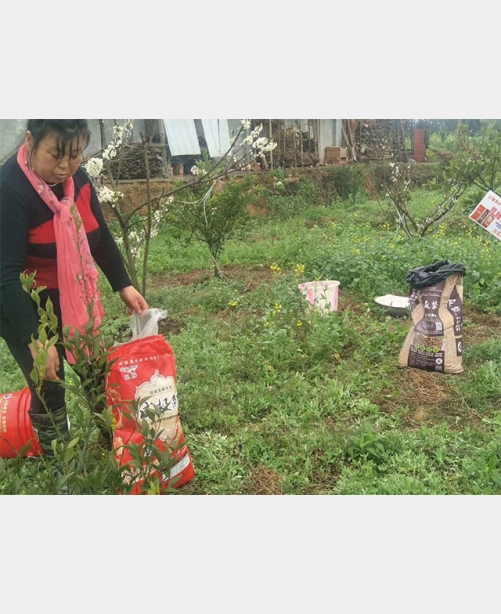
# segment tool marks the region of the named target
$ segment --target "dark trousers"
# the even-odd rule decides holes
[[[57,381],[44,381],[41,387],[40,396],[30,375],[34,365],[32,354],[27,344],[20,341],[18,334],[2,313],[0,319],[0,335],[5,341],[13,357],[19,366],[31,391],[31,414],[44,414],[48,411],[52,412],[65,407],[65,388]],[[92,399],[99,391],[104,392],[105,375],[96,371],[90,381],[84,388],[87,398]],[[64,381],[65,377],[64,370],[65,350],[60,344],[56,344],[60,360],[60,366],[57,374],[59,379]],[[58,318],[58,322],[61,323],[61,314],[57,293],[50,293],[54,308],[54,312]],[[98,407],[93,404],[91,411],[101,413],[105,406],[105,402],[100,402]],[[58,333],[61,338],[61,332],[59,328]],[[78,370],[73,367],[78,376]]]

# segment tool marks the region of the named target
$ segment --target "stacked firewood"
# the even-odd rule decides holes
[[[263,130],[261,135],[270,139],[270,122],[271,124],[271,138],[277,143],[277,147],[273,151],[273,167],[286,167],[316,166],[319,162],[317,139],[315,135],[301,129],[299,122],[296,125],[286,124],[284,120],[253,120],[253,127],[259,124],[263,124]]]
[[[297,149],[285,147],[277,148],[274,151],[274,166],[287,167],[316,166],[319,162],[319,157],[316,153],[308,151],[301,151]]]
[[[111,160],[111,170],[113,177],[122,180],[131,179],[129,180],[146,179],[146,168],[144,154],[144,149],[142,145],[126,145],[120,155]],[[148,161],[150,178],[165,176],[165,165],[160,152],[159,148],[148,148]],[[106,164],[104,171],[106,175]]]
[[[357,123],[354,133],[356,148],[360,161],[377,160],[390,160],[401,161],[406,159],[405,147],[401,125],[399,124],[400,120],[382,119],[360,119]]]

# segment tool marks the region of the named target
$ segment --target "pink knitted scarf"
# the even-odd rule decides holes
[[[45,181],[32,169],[25,145],[18,152],[17,160],[21,168],[36,191],[45,203],[54,214],[53,223],[56,243],[58,280],[62,318],[62,326],[70,326],[68,337],[72,337],[77,329],[81,332],[89,320],[89,304],[93,305],[94,331],[98,328],[104,315],[104,311],[97,286],[98,273],[91,254],[83,223],[74,200],[74,182],[71,176],[63,183],[64,197],[60,202]],[[70,363],[74,364],[75,358],[67,349],[66,354]]]

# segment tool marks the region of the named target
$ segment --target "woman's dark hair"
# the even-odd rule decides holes
[[[31,133],[33,140],[33,146],[32,153],[34,153],[43,139],[50,135],[54,135],[57,149],[57,154],[58,158],[63,158],[67,152],[71,158],[76,158],[79,152],[74,150],[73,143],[78,140],[84,139],[84,150],[89,143],[91,137],[91,133],[88,127],[88,123],[86,119],[29,119],[27,125],[27,130]],[[69,152],[65,151],[69,143]]]

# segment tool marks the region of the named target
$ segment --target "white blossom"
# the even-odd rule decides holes
[[[251,123],[249,119],[242,119],[241,122],[242,125],[245,130],[249,129],[251,125]]]
[[[123,198],[123,194],[121,192],[112,190],[105,186],[101,186],[103,187],[98,188],[98,197],[101,203],[106,202],[111,204],[111,206],[115,206],[118,201]]]
[[[104,160],[109,160],[113,159],[116,155],[116,148],[110,145],[103,153],[102,155]]]
[[[84,166],[89,176],[95,178],[99,177],[102,172],[103,168],[103,160],[99,158],[90,158]]]
[[[113,131],[113,136],[112,140],[106,149],[103,153],[103,158],[107,160],[113,159],[117,154],[118,149],[125,143],[127,142],[129,138],[132,133],[133,126],[133,122],[131,119],[127,119],[123,126],[114,126]]]

